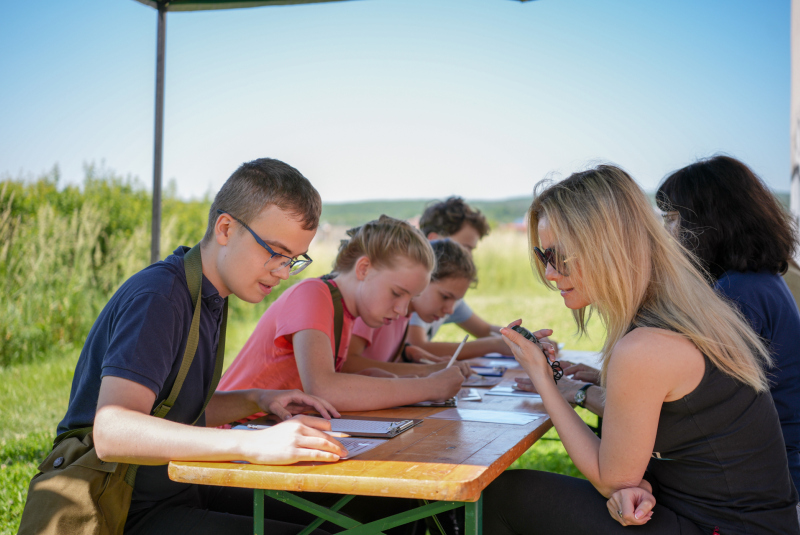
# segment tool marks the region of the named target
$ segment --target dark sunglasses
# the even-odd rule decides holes
[[[563,276],[568,277],[569,275],[569,270],[563,257],[552,248],[548,248],[543,251],[537,247],[533,247],[533,250],[537,257],[545,268],[549,264],[559,273]]]
[[[263,266],[271,272],[277,272],[289,266],[289,274],[294,275],[300,272],[308,266],[313,260],[305,254],[301,254],[296,258],[292,258],[276,252],[268,245],[251,229],[242,221],[226,211],[217,209],[217,213],[228,215],[249,231],[258,244],[265,249],[271,256]]]

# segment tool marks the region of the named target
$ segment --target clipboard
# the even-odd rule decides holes
[[[386,418],[358,416],[343,416],[345,417],[330,420],[331,426],[331,431],[344,433],[353,437],[382,438],[392,438],[423,422],[421,419]],[[272,426],[279,422],[272,414],[249,421],[246,425],[252,428],[260,428]]]

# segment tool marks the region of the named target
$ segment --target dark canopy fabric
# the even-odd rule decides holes
[[[243,8],[265,6],[292,5],[338,1],[344,0],[227,0],[174,0],[167,2],[159,2],[155,0],[135,0],[141,3],[157,9],[160,3],[165,3],[165,11],[189,11],[212,10]]]

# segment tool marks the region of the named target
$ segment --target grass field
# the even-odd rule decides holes
[[[49,449],[57,423],[63,416],[67,405],[74,366],[81,348],[66,345],[28,363],[0,367],[0,514],[0,535],[15,533],[26,495],[28,482]],[[504,324],[521,317],[526,325],[535,328],[549,327],[555,331],[554,336],[569,348],[595,350],[602,345],[603,333],[598,324],[590,325],[590,337],[578,339],[570,312],[564,308],[559,295],[547,289],[534,279],[528,259],[524,234],[501,232],[491,235],[482,242],[475,255],[479,270],[480,282],[467,296],[469,304],[478,314],[495,323]],[[514,464],[514,468],[533,468],[579,476],[552,429]],[[233,303],[226,352],[226,362],[232,361],[250,334],[264,306],[245,309],[242,303]],[[316,260],[306,275],[315,276],[328,272],[335,250],[334,242],[312,244],[310,255]],[[436,339],[457,341],[461,336],[456,326],[445,326]],[[594,417],[587,417],[587,421],[595,422]]]

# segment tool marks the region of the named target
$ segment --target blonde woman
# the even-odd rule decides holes
[[[680,245],[670,237],[645,195],[628,174],[616,167],[605,165],[570,176],[565,181],[547,186],[536,195],[530,209],[529,238],[539,277],[560,293],[582,331],[591,312],[605,324],[608,336],[602,352],[601,383],[607,388],[602,441],[580,419],[560,393],[547,360],[537,346],[507,327],[500,331],[538,391],[572,461],[589,481],[529,470],[507,471],[485,493],[485,531],[493,535],[546,533],[733,534],[800,534],[795,508],[799,496],[790,479],[780,427],[763,368],[771,361],[766,349],[741,316],[715,293]]]

